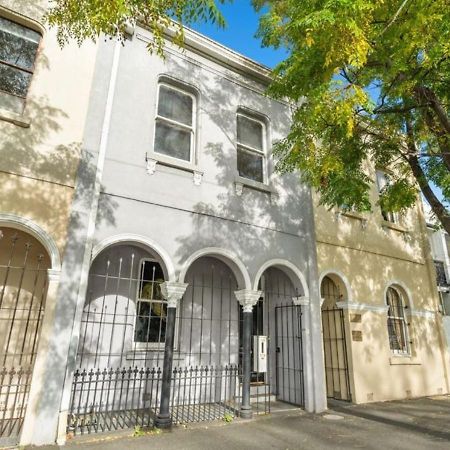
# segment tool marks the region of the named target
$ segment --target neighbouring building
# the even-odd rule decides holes
[[[184,50],[167,41],[165,60],[149,54],[147,47],[153,35],[141,25],[131,29],[125,43],[101,40],[96,44],[58,48],[54,34],[40,24],[44,8],[25,1],[19,12],[14,2],[0,1],[0,39],[8,43],[6,52],[0,48],[0,91],[1,178],[0,301],[2,352],[0,443],[33,444],[64,443],[67,435],[202,421],[271,412],[285,401],[315,413],[326,410],[328,396],[357,403],[449,392],[437,293],[420,206],[401,218],[377,211],[367,217],[345,211],[334,215],[314,205],[313,194],[297,175],[276,175],[271,154],[272,143],[286,135],[291,121],[291,105],[265,96],[270,70],[188,29]],[[379,172],[379,186],[386,182]]]
[[[374,182],[370,195],[373,211],[370,215],[337,209],[331,212],[320,206],[315,207],[315,223],[320,286],[322,298],[322,315],[327,397],[360,403],[449,393],[449,362],[443,330],[433,260],[430,252],[425,221],[421,202],[404,214],[388,213],[378,206],[379,194],[389,180],[387,172],[371,168],[371,175]]]
[[[94,66],[95,46],[87,43],[81,47],[70,45],[63,50],[59,49],[54,32],[46,30],[42,20],[47,2],[36,2],[0,0],[0,260],[0,352],[1,356],[0,425],[0,442],[4,445],[17,443],[22,429],[30,429],[35,409],[40,407],[37,393],[43,389],[50,389],[49,380],[39,378],[39,368],[46,365],[46,340],[52,328],[62,256],[67,242],[67,233],[82,138],[88,106]]]
[[[438,226],[432,217],[428,205],[424,203],[424,208],[427,221],[427,229],[431,252],[434,263],[436,275],[436,283],[440,299],[440,311],[442,315],[443,326],[447,345],[447,349],[450,349],[450,256],[449,252],[450,244],[450,238],[447,232]],[[450,351],[447,357],[447,361],[450,357]]]

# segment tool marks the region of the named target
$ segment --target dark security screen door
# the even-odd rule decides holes
[[[301,307],[294,305],[276,306],[275,311],[276,358],[276,375],[277,399],[282,401],[301,406],[304,406],[304,383],[303,370],[301,320]]]

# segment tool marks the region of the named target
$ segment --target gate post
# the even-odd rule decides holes
[[[176,309],[179,301],[183,296],[188,285],[187,283],[169,282],[165,282],[161,284],[162,295],[167,301],[167,317],[165,337],[165,344],[161,391],[160,410],[155,420],[154,425],[159,428],[169,428],[172,424],[172,420],[169,408],[170,403],[173,353],[176,316]]]
[[[245,418],[252,418],[252,412],[250,402],[251,361],[251,340],[253,319],[252,314],[253,307],[258,301],[263,291],[243,290],[239,291],[235,291],[235,295],[238,301],[243,308],[243,334],[242,338],[243,346],[243,351],[242,362],[243,368],[242,391],[242,400],[240,410],[240,417]]]

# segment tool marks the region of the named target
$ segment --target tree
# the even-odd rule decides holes
[[[70,39],[74,39],[80,44],[87,39],[96,40],[101,34],[112,38],[125,39],[127,26],[139,22],[151,29],[155,40],[148,45],[149,51],[155,51],[162,56],[163,52],[165,31],[172,26],[175,31],[175,41],[181,45],[183,38],[183,25],[190,25],[197,22],[210,22],[222,27],[225,23],[217,5],[225,2],[228,0],[54,0],[46,18],[49,25],[58,27],[58,41],[62,46]]]
[[[450,233],[450,217],[447,208],[450,196],[450,0],[253,0],[257,9],[267,8],[261,19],[258,33],[266,46],[286,46],[290,55],[275,68],[270,93],[277,97],[290,99],[296,106],[289,135],[275,146],[279,171],[289,171],[299,168],[303,177],[320,193],[321,203],[329,207],[344,205],[364,212],[371,209],[368,193],[372,180],[367,169],[368,160],[377,167],[391,170],[391,182],[381,195],[380,204],[384,210],[399,212],[413,205],[418,197],[418,186],[446,231]],[[442,196],[435,195],[436,187],[442,192]]]

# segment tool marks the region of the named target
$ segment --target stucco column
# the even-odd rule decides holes
[[[32,375],[32,380],[24,422],[20,438],[20,446],[27,445],[31,442],[34,431],[36,413],[41,407],[48,395],[52,395],[48,391],[48,380],[44,378],[48,355],[48,348],[51,337],[55,332],[55,309],[60,276],[60,270],[48,269],[47,273],[48,283],[44,312],[39,339],[36,358]]]
[[[305,328],[307,329],[308,343],[308,347],[309,351],[306,352],[310,375],[309,386],[311,395],[305,410],[311,412],[320,413],[327,409],[326,383],[325,376],[325,369],[323,343],[321,308],[322,304],[321,297],[317,288],[317,295],[310,298],[309,307],[305,306],[306,312],[305,316],[306,320]]]
[[[163,296],[167,301],[167,316],[165,336],[165,345],[162,380],[160,406],[160,410],[158,415],[155,420],[155,426],[159,428],[169,428],[172,424],[172,420],[169,408],[170,401],[171,387],[172,370],[176,312],[178,304],[185,292],[188,284],[184,283],[170,282],[165,282],[161,284],[161,291]]]
[[[258,301],[261,296],[262,291],[245,290],[235,291],[236,297],[243,309],[243,316],[242,339],[243,347],[242,364],[243,368],[242,381],[242,400],[240,410],[240,417],[245,418],[252,418],[252,412],[250,402],[251,361],[251,342],[253,318],[252,313],[253,307]]]

